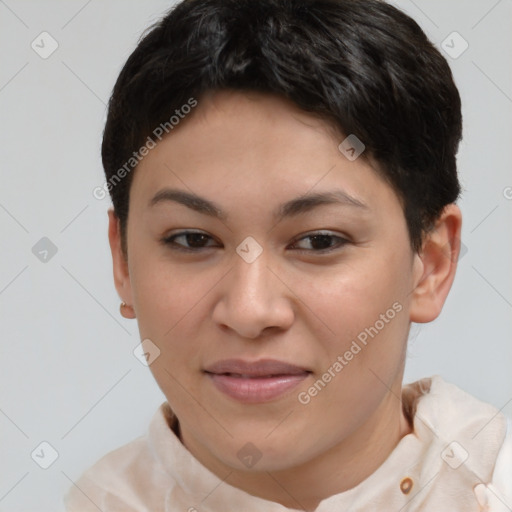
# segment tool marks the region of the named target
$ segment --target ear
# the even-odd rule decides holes
[[[410,318],[411,322],[423,323],[430,322],[437,318],[441,311],[453,282],[455,276],[460,250],[460,240],[462,220],[460,209],[454,204],[449,204],[444,209],[435,226],[426,236],[420,253],[415,255],[415,265],[418,270],[412,297],[410,311]]]
[[[121,239],[120,221],[111,207],[108,211],[109,223],[108,235],[113,261],[113,272],[115,287],[122,301],[126,303],[128,307],[121,307],[121,314],[126,318],[136,318],[132,306],[133,302],[131,285],[127,260],[126,260],[122,250]]]

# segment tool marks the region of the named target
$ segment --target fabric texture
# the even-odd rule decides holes
[[[392,510],[451,512],[512,512],[512,425],[503,414],[491,405],[480,401],[437,376],[403,386],[402,398],[404,411],[413,421],[413,432],[404,436],[381,466],[356,487],[324,499],[314,512]],[[67,493],[64,499],[67,512],[222,512],[230,511],[259,512],[294,512],[301,509],[292,509],[251,495],[224,482],[202,465],[179,440],[179,424],[168,403],[164,402],[155,413],[146,434],[104,456],[83,474]]]

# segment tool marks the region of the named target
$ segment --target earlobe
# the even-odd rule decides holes
[[[434,228],[427,234],[420,254],[416,255],[415,265],[420,270],[415,280],[410,309],[410,318],[411,322],[423,323],[430,322],[437,318],[441,311],[453,282],[455,276],[460,249],[460,240],[462,220],[460,209],[454,204],[449,204],[444,209]]]
[[[120,221],[111,207],[108,212],[109,221],[108,236],[112,255],[113,265],[113,271],[114,283],[117,291],[123,302],[124,306],[120,307],[120,311],[123,317],[128,318],[135,318],[135,314],[132,306],[133,302],[132,297],[131,283],[129,273],[128,264],[123,253],[121,243]]]

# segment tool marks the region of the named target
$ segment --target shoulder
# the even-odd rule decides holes
[[[498,454],[492,477],[492,481],[487,485],[481,484],[475,487],[475,493],[480,505],[490,512],[507,512],[512,510],[512,419],[508,418],[507,425],[507,434]]]
[[[454,384],[446,381],[438,375],[420,381],[409,386],[415,386],[420,389],[416,391],[414,413],[427,420],[431,428],[443,436],[456,438],[460,436],[468,437],[480,446],[489,443],[493,444],[500,439],[499,446],[504,441],[507,428],[507,417],[494,406],[477,398]]]
[[[142,436],[108,453],[83,473],[79,479],[70,487],[64,498],[66,512],[78,512],[122,510],[128,512],[147,510],[140,506],[152,499],[146,495],[145,489],[150,489],[156,499],[159,480],[164,480],[168,486],[169,481],[159,469],[150,451],[146,436]],[[162,503],[162,497],[158,496],[157,502]]]
[[[429,440],[435,456],[432,460],[436,460],[445,482],[455,474],[460,478],[458,484],[466,486],[477,501],[482,511],[495,512],[510,512],[512,508],[512,421],[493,405],[482,401],[464,391],[453,384],[445,381],[438,375],[418,383],[414,383],[407,388],[404,398],[408,403],[410,410],[419,421],[415,422],[416,431],[424,440]],[[441,458],[446,464],[441,463]]]
[[[147,511],[160,508],[165,499],[165,494],[172,485],[172,480],[161,465],[154,453],[151,436],[151,430],[156,423],[163,422],[161,406],[151,421],[149,432],[118,448],[113,450],[105,455],[83,473],[77,481],[73,482],[64,497],[64,503],[66,512],[112,511],[135,512]]]

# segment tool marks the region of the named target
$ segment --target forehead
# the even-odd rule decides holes
[[[198,134],[205,131],[214,130],[209,134],[218,137],[224,137],[228,141],[233,136],[239,141],[245,138],[247,145],[243,148],[244,152],[258,149],[255,144],[282,144],[282,152],[291,147],[300,152],[300,143],[317,144],[330,140],[329,144],[341,140],[344,136],[334,123],[299,108],[295,103],[280,95],[253,91],[220,90],[218,91],[209,91],[200,99],[194,115],[185,120],[184,125],[194,123],[194,131]],[[275,139],[278,134],[280,139]]]
[[[216,91],[201,97],[195,109],[141,161],[137,168],[132,185],[136,196],[143,195],[146,201],[164,185],[177,186],[190,192],[203,192],[215,197],[232,195],[265,193],[265,203],[270,204],[274,199],[291,196],[337,188],[356,198],[366,197],[371,204],[373,199],[383,198],[383,189],[397,201],[395,194],[375,170],[375,164],[369,159],[360,157],[350,162],[337,147],[346,137],[333,124],[302,110],[292,102],[278,96],[254,92]]]

